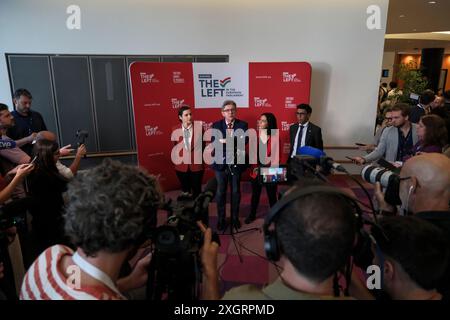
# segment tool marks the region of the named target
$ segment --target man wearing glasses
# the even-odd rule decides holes
[[[321,128],[308,121],[312,113],[312,108],[307,104],[300,104],[297,106],[297,110],[296,114],[298,122],[290,126],[290,145],[291,143],[290,159],[299,154],[300,148],[304,146],[308,146],[323,150],[323,142],[322,137]]]
[[[222,138],[220,141],[223,145],[223,154],[222,159],[217,159],[212,165],[218,185],[216,197],[218,210],[218,219],[217,230],[223,230],[226,228],[225,215],[227,187],[229,180],[231,185],[231,227],[237,229],[241,226],[239,219],[239,210],[241,194],[240,189],[241,174],[247,168],[246,164],[238,163],[239,154],[246,151],[241,149],[244,143],[248,143],[245,134],[249,128],[247,122],[237,119],[236,116],[237,107],[235,102],[231,100],[227,100],[221,106],[223,119],[213,123],[212,128],[220,131]],[[234,141],[234,146],[231,153],[225,146],[232,141]],[[245,139],[243,144],[241,140]]]

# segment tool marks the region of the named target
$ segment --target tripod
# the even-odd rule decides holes
[[[243,260],[241,252],[237,244],[237,239],[236,241],[235,235],[260,230],[259,228],[250,228],[243,230],[235,230],[233,218],[238,219],[238,217],[233,217],[233,185],[232,181],[230,185],[231,193],[230,197],[231,207],[231,220],[227,227],[223,230],[222,235],[227,235],[231,236],[234,246],[238,255],[239,259],[240,262],[243,263]],[[229,171],[231,178],[236,174],[233,170],[233,165],[229,165],[227,169]],[[226,233],[228,227],[230,228],[230,232]]]

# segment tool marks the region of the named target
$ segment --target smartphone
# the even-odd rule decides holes
[[[360,146],[366,146],[366,144],[360,143],[355,143],[355,145]]]
[[[31,160],[30,164],[32,164],[37,160],[37,156],[36,156]]]
[[[352,157],[347,156],[344,158],[346,158],[352,161],[352,162],[355,161]]]

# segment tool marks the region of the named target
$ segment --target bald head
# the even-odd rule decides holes
[[[43,140],[55,141],[57,140],[56,136],[53,132],[47,131],[40,131],[36,136],[36,141]]]
[[[402,183],[400,193],[403,198],[407,198],[406,194],[408,193],[410,188],[413,188],[415,198],[415,212],[426,210],[436,209],[436,207],[430,208],[422,208],[422,206],[434,206],[438,204],[443,209],[448,210],[448,205],[450,198],[450,159],[442,154],[434,153],[428,153],[413,157],[405,163],[401,171],[401,177],[415,177],[406,183]],[[419,206],[422,210],[418,210]]]

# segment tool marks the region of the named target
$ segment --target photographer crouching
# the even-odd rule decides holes
[[[136,252],[145,228],[156,220],[156,212],[162,198],[158,183],[154,177],[146,174],[137,167],[106,159],[102,164],[77,176],[69,185],[68,191],[69,201],[64,217],[66,234],[76,248],[75,252],[66,246],[56,245],[45,250],[31,266],[24,279],[21,290],[20,298],[27,300],[53,299],[102,300],[125,299],[123,293],[145,285],[147,280],[147,267],[150,261],[150,254],[138,261],[129,276],[119,279],[121,268]]]

